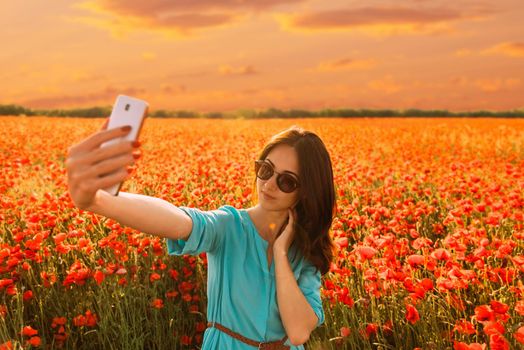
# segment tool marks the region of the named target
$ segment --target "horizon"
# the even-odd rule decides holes
[[[431,112],[440,112],[452,114],[492,113],[494,114],[513,113],[524,114],[524,107],[520,108],[505,110],[491,110],[487,109],[481,110],[467,110],[459,111],[443,109],[429,109],[407,108],[396,109],[394,108],[366,108],[342,107],[338,108],[328,107],[320,109],[290,108],[283,108],[267,107],[265,108],[240,108],[232,110],[216,111],[183,110],[181,109],[160,109],[149,108],[147,113],[170,112],[174,113],[179,112],[186,112],[198,114],[223,113],[225,114],[232,113],[245,113],[252,112],[256,113],[267,112],[273,110],[282,112],[303,111],[310,113],[316,113],[324,111],[357,111],[361,112],[365,111],[405,113],[410,111]],[[99,109],[106,109],[110,112],[113,105],[97,106],[74,107],[66,108],[34,108],[13,104],[0,104],[0,116],[9,114],[1,114],[3,108],[10,107],[21,108],[28,111],[35,112],[46,112],[57,111],[62,112],[83,111]]]
[[[315,110],[338,109],[401,110],[445,110],[455,113],[474,111],[510,111],[524,109],[524,43],[522,39],[524,4],[516,0],[503,0],[496,4],[461,1],[457,2],[412,0],[399,3],[391,0],[377,1],[362,1],[276,0],[252,2],[218,1],[183,2],[105,0],[77,1],[58,0],[51,3],[43,2],[24,3],[6,2],[0,4],[0,17],[4,26],[0,39],[7,44],[0,55],[0,78],[10,84],[0,92],[0,104],[13,104],[32,109],[73,109],[111,106],[118,94],[128,94],[148,101],[152,110],[187,110],[201,113],[243,110],[292,109]]]
[[[203,118],[220,119],[298,119],[337,118],[342,119],[375,118],[443,118],[447,119],[458,118],[488,119],[492,118],[501,119],[507,118],[512,119],[524,119],[524,109],[520,109],[501,111],[484,110],[470,111],[456,111],[429,109],[370,109],[364,108],[360,109],[348,108],[334,109],[330,108],[318,110],[290,109],[286,110],[271,108],[264,109],[240,109],[220,112],[214,111],[207,112],[186,110],[149,109],[147,117],[164,119],[179,118],[199,119]],[[71,117],[86,118],[104,118],[111,114],[112,106],[98,106],[83,108],[61,109],[30,109],[17,105],[0,105],[0,117],[52,117],[67,118]]]

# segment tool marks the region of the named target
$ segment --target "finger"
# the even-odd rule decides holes
[[[97,189],[102,189],[107,188],[120,183],[124,181],[129,175],[128,171],[124,168],[121,169],[115,172],[102,177],[95,181],[94,185],[95,185]]]
[[[106,118],[103,125],[100,130],[107,130],[107,127],[109,122],[109,118],[110,117]]]
[[[117,127],[119,128],[114,128],[107,130],[103,130],[93,134],[81,142],[77,147],[77,151],[89,151],[98,148],[105,142],[115,139],[123,137],[129,133],[130,129],[126,129],[125,127]]]
[[[114,158],[127,153],[131,154],[133,148],[130,142],[123,142],[96,149],[91,151],[86,151],[82,153],[79,152],[78,156],[75,156],[77,150],[75,150],[75,154],[67,160],[66,165],[67,163],[68,168],[74,169],[78,171],[82,170],[89,169],[98,164],[98,163],[107,159]],[[74,146],[77,147],[82,146],[82,144]]]
[[[289,218],[289,222],[291,225],[294,221],[294,214],[292,209],[290,208],[288,210]]]
[[[90,167],[86,173],[86,177],[93,178],[103,177],[107,174],[113,173],[124,167],[128,165],[132,165],[134,162],[134,157],[129,153],[115,158],[107,159],[101,162],[94,166]]]
[[[131,142],[122,142],[120,143],[114,144],[96,149],[88,154],[83,161],[86,165],[91,166],[95,165],[107,159],[114,158],[126,154],[130,154],[136,149],[133,147]]]

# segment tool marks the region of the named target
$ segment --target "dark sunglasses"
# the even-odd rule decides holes
[[[291,193],[297,189],[300,185],[298,180],[295,176],[288,173],[279,173],[275,171],[272,164],[264,160],[255,160],[255,168],[256,176],[262,180],[268,180],[272,177],[274,173],[277,173],[277,177],[276,179],[277,185],[280,190],[285,193]]]

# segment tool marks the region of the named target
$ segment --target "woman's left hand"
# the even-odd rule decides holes
[[[295,235],[294,228],[294,222],[296,217],[296,213],[295,209],[290,208],[288,209],[289,217],[288,222],[284,230],[276,239],[273,246],[273,250],[279,250],[287,253],[293,241]]]

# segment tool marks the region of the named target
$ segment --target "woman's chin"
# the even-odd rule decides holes
[[[281,212],[283,211],[287,211],[288,209],[289,208],[284,205],[283,205],[277,201],[264,201],[263,199],[259,201],[260,208],[261,207],[267,211],[277,211]]]

